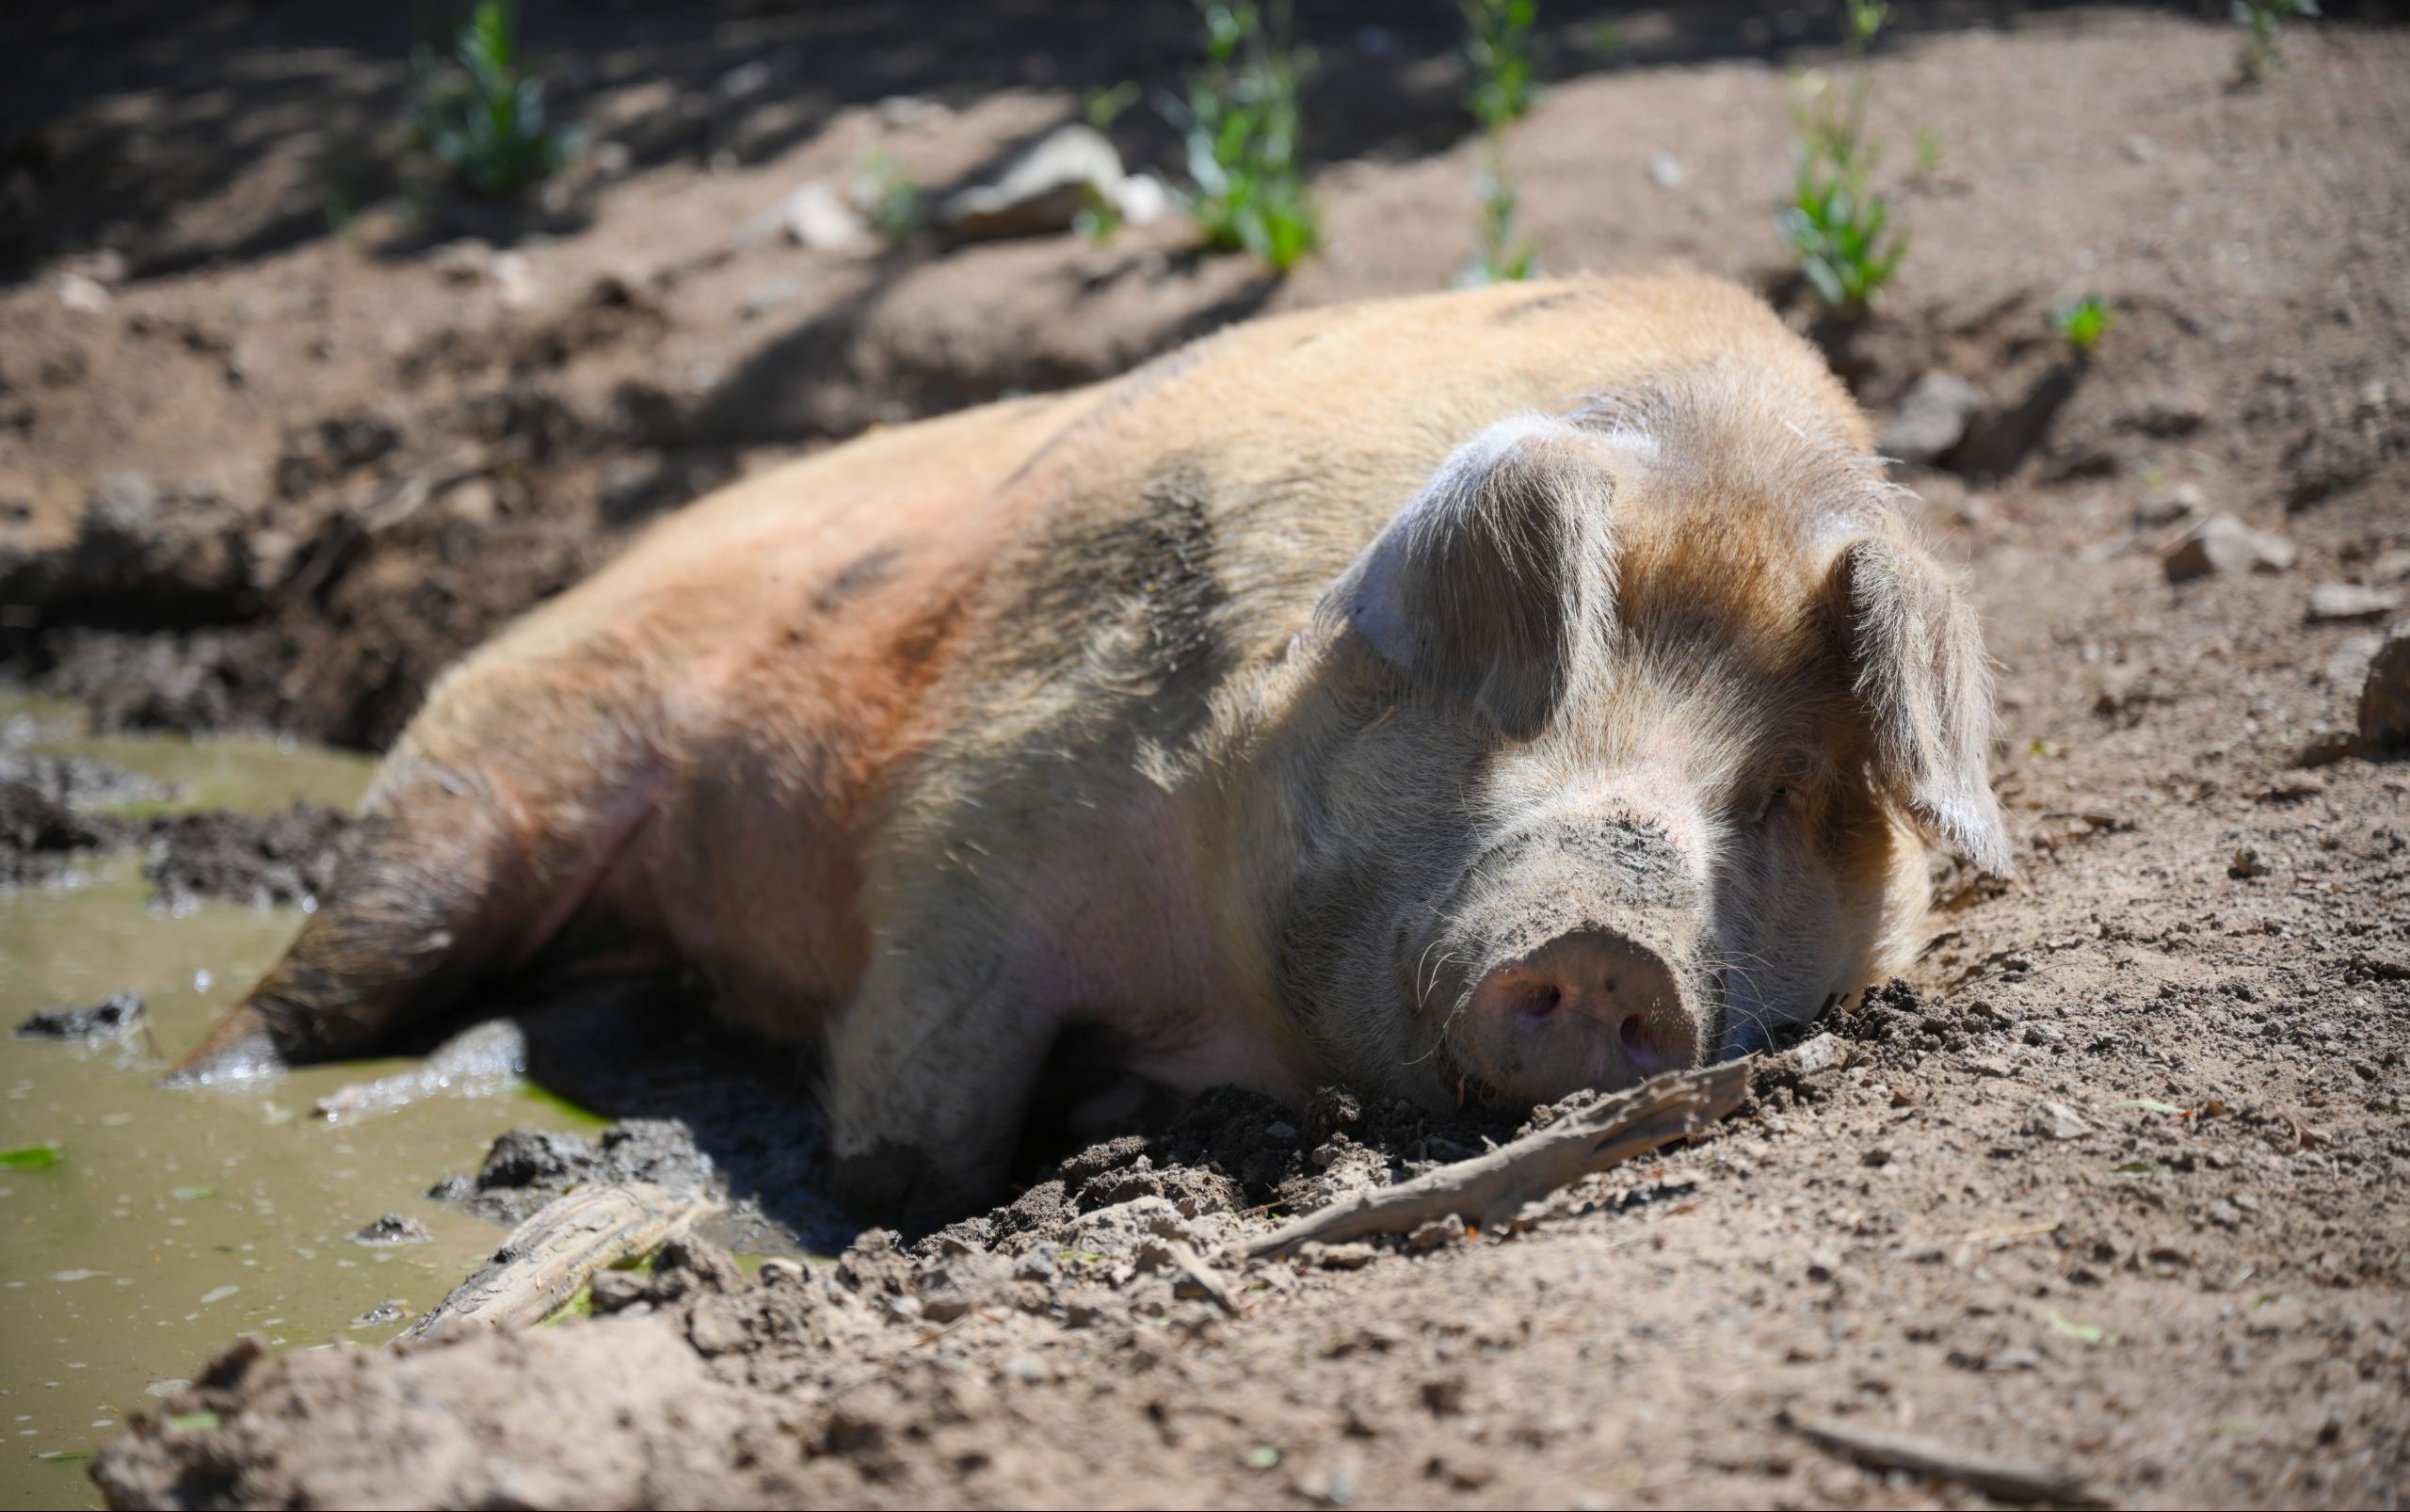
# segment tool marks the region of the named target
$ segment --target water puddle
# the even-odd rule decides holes
[[[100,1505],[84,1472],[89,1452],[237,1332],[260,1331],[281,1348],[386,1341],[493,1249],[502,1231],[424,1196],[441,1176],[476,1168],[492,1138],[508,1128],[580,1129],[582,1116],[558,1101],[511,1094],[442,1097],[335,1124],[312,1116],[316,1098],[400,1063],[318,1068],[249,1091],[160,1092],[152,1080],[272,962],[302,922],[298,909],[258,909],[206,901],[177,916],[153,907],[134,851],[86,858],[57,883],[0,891],[0,1151],[50,1148],[0,1165],[0,1507]],[[171,784],[176,796],[144,807],[273,810],[298,798],[349,807],[372,766],[366,759],[259,739],[56,735],[59,710],[13,700],[0,704],[19,749],[92,757]],[[71,1045],[7,1037],[6,1029],[45,1005],[91,1003],[128,989],[147,1000],[150,1030],[121,1044]],[[390,1212],[424,1224],[427,1242],[369,1247],[349,1236]]]

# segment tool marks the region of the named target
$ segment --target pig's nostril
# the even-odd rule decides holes
[[[1555,983],[1535,983],[1527,988],[1521,995],[1518,1005],[1524,1021],[1534,1022],[1550,1015],[1562,1005],[1563,989]]]
[[[1602,986],[1603,992],[1610,995],[1614,994],[1618,989],[1619,981],[1617,976],[1611,974],[1604,979]]]

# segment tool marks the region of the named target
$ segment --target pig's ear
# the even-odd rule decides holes
[[[1457,449],[1328,591],[1318,612],[1325,622],[1355,629],[1376,654],[1436,696],[1469,701],[1513,739],[1537,736],[1566,695],[1593,613],[1602,613],[1612,583],[1606,512],[1613,490],[1602,442],[1560,421],[1528,417],[1498,423]]]
[[[1921,552],[1888,539],[1870,537],[1843,550],[1832,570],[1831,595],[1848,646],[1858,698],[1872,729],[1879,779],[1942,842],[1992,876],[2007,876],[2012,869],[2011,851],[1988,780],[1987,755],[1993,711],[1990,675],[1975,615],[1953,583]]]

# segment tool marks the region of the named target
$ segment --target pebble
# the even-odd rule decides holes
[[[2161,562],[2168,583],[2178,584],[2211,575],[2229,575],[2251,571],[2270,573],[2290,570],[2298,558],[2297,547],[2285,537],[2255,529],[2229,513],[2216,513],[2167,552]]]
[[[98,315],[106,312],[112,300],[107,288],[96,280],[83,274],[71,272],[60,275],[56,284],[58,298],[64,307],[76,313]]]
[[[2358,711],[2358,729],[2363,741],[2375,749],[2410,747],[2410,621],[2393,625],[2370,660]]]
[[[1909,465],[1929,465],[1959,444],[1985,402],[1984,393],[1970,381],[1948,372],[1936,370],[1921,375],[1903,398],[1898,410],[1883,427],[1878,445],[1883,454]]]
[[[2308,618],[2312,623],[2345,622],[2384,618],[2402,606],[2402,599],[2401,592],[2339,582],[2319,584],[2310,593]]]
[[[1440,1218],[1428,1221],[1417,1227],[1409,1235],[1408,1246],[1416,1251],[1430,1251],[1460,1242],[1467,1234],[1467,1227],[1461,1215],[1450,1214]]]
[[[1014,159],[995,180],[961,190],[944,201],[939,219],[951,233],[969,240],[1054,233],[1068,230],[1094,195],[1113,196],[1126,175],[1119,156],[1109,138],[1084,123],[1071,121],[1049,133]]]
[[[1836,1036],[1828,1032],[1817,1035],[1800,1044],[1795,1053],[1798,1066],[1803,1074],[1816,1074],[1844,1064],[1847,1058],[1847,1046]]]
[[[2205,491],[2198,483],[2187,479],[2149,495],[2134,509],[2134,523],[2142,528],[2158,528],[2199,518],[2206,512],[2207,503]]]
[[[869,225],[862,216],[825,184],[809,183],[795,190],[779,207],[779,221],[789,240],[810,251],[848,252],[865,249],[875,242]]]
[[[2032,1132],[2049,1139],[2065,1140],[2080,1138],[2090,1133],[2090,1127],[2067,1104],[2044,1099],[2036,1102],[2028,1118],[2028,1128]]]
[[[1649,181],[1659,188],[1670,190],[1679,187],[1685,179],[1685,171],[1680,162],[1669,153],[1660,152],[1652,154],[1647,160],[1647,170]]]

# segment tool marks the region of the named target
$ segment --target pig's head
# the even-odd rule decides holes
[[[1711,376],[1640,397],[1496,425],[1458,448],[1326,595],[1318,627],[1322,674],[1307,711],[1315,771],[1287,784],[1301,845],[1278,909],[1281,989],[1342,1075],[1423,1100],[1527,1104],[1759,1046],[1771,1027],[1809,1018],[1911,952],[1926,899],[1920,830],[1996,873],[2009,861],[1984,764],[1992,705],[1976,620],[1953,584],[1905,538],[1875,462],[1769,408],[1739,380]]]

